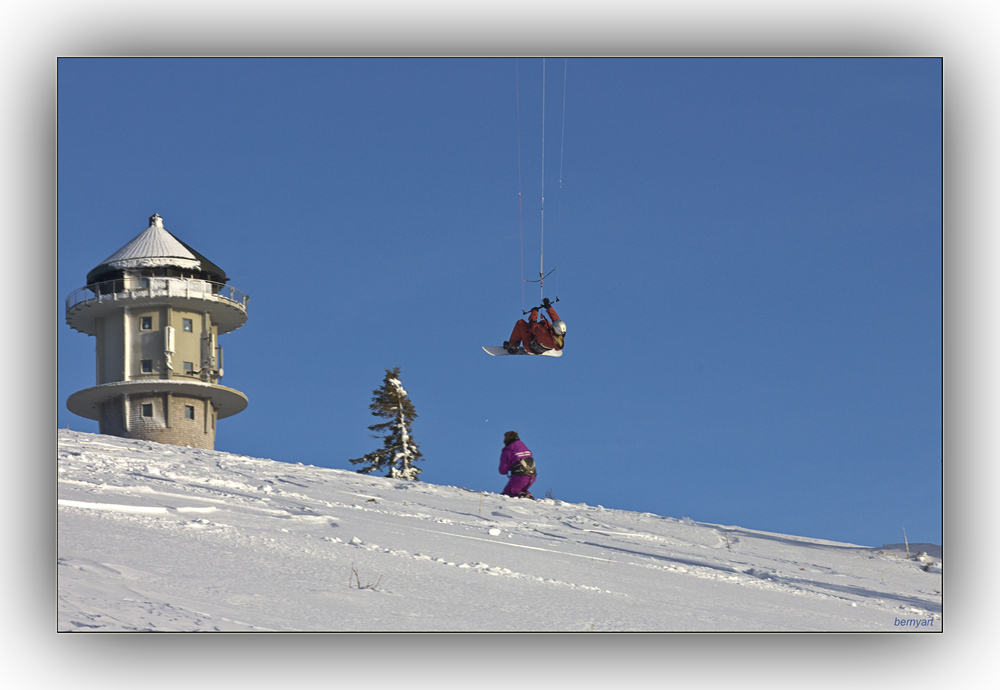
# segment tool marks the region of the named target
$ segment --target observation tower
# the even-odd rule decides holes
[[[214,450],[216,421],[244,411],[249,401],[242,392],[218,384],[223,375],[223,352],[217,337],[242,327],[247,321],[248,296],[229,285],[223,270],[167,231],[159,214],[149,218],[149,227],[87,274],[85,287],[75,290],[66,300],[66,323],[76,330],[96,338],[96,385],[70,395],[66,407],[76,415],[99,421],[101,434]]]

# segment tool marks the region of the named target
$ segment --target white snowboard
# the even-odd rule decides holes
[[[484,351],[493,356],[507,356],[513,354],[506,350],[503,346],[483,346]],[[530,351],[526,351],[522,348],[519,348],[517,355],[541,356],[552,357],[559,357],[563,354],[561,350],[549,350],[541,355],[537,355]]]

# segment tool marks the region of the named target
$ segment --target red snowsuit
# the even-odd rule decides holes
[[[535,351],[531,346],[532,339],[545,350],[555,349],[560,351],[564,345],[564,335],[555,335],[551,323],[542,316],[538,322],[538,308],[532,308],[527,322],[523,319],[518,320],[508,341],[511,347],[516,347],[523,344],[524,349],[530,353]],[[550,306],[545,309],[553,322],[560,320],[554,308]]]

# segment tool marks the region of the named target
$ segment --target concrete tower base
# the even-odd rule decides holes
[[[214,449],[216,420],[217,416],[210,400],[176,394],[162,393],[154,394],[121,396],[102,403],[99,421],[100,433],[125,438],[145,440],[195,448]]]

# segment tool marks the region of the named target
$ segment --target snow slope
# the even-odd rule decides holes
[[[943,628],[941,547],[910,544],[910,560],[903,545],[873,548],[546,499],[531,501],[469,490],[201,450],[62,430],[58,431],[58,627],[59,631],[859,631],[940,632]]]

